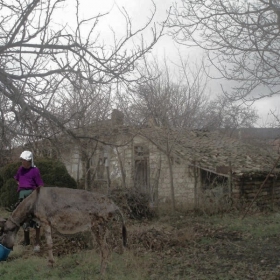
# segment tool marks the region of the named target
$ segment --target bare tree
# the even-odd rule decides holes
[[[222,94],[217,96],[214,100],[210,101],[207,110],[203,116],[203,120],[202,121],[203,125],[203,129],[211,130],[216,129],[224,129],[232,131],[239,128],[250,127],[254,126],[254,125],[259,118],[255,109],[238,102],[231,102],[226,96]]]
[[[129,119],[133,122],[139,124],[152,121],[154,125],[171,129],[186,128],[196,128],[200,127],[201,115],[206,108],[209,99],[206,92],[207,77],[204,71],[203,64],[194,63],[192,64],[187,61],[181,61],[181,65],[176,66],[176,70],[173,71],[171,67],[167,65],[167,61],[164,59],[162,66],[156,58],[152,61],[146,61],[142,71],[142,75],[148,77],[145,83],[139,84],[129,92],[119,96],[120,98],[120,107],[126,112]]]
[[[137,30],[133,30],[131,20],[124,9],[123,14],[127,22],[126,35],[122,38],[117,40],[113,31],[114,46],[106,46],[99,38],[95,31],[99,20],[107,14],[97,14],[88,19],[80,18],[79,11],[79,0],[76,1],[76,23],[75,27],[66,24],[62,26],[55,22],[54,13],[63,6],[64,1],[58,0],[49,0],[45,1],[35,0],[0,0],[1,23],[0,28],[0,99],[5,98],[5,103],[1,103],[1,126],[15,135],[43,137],[47,137],[49,131],[56,130],[77,138],[72,129],[73,119],[81,112],[89,107],[94,97],[89,95],[89,100],[84,100],[81,94],[79,103],[72,114],[61,114],[61,110],[65,105],[67,98],[61,98],[61,91],[68,96],[68,100],[73,97],[65,89],[70,86],[76,88],[80,86],[80,80],[89,87],[97,89],[108,87],[116,82],[126,85],[142,78],[135,72],[136,62],[151,49],[163,32],[163,26],[158,31],[154,24],[151,30],[152,36],[150,42],[144,42],[141,34],[152,22],[155,9],[143,27]],[[129,49],[129,41],[133,41],[133,49]],[[140,41],[137,46],[137,37]],[[86,35],[84,30],[89,30]],[[91,27],[86,29],[86,25]]]
[[[172,72],[170,65],[168,67],[166,59],[162,65],[156,60],[145,64],[145,69],[143,75],[148,76],[146,83],[139,85],[128,93],[119,95],[119,107],[127,114],[127,119],[136,124],[140,125],[146,123],[161,127],[178,130],[183,129],[203,129],[214,130],[226,127],[232,129],[243,127],[249,127],[254,125],[258,118],[254,108],[249,108],[241,102],[235,102],[223,95],[211,95],[207,90],[207,84],[208,80],[204,65],[205,61],[193,63],[181,60],[181,65],[177,65],[176,71]]]
[[[210,95],[206,92],[207,76],[205,72],[204,63],[196,64],[181,60],[180,70],[173,75],[171,68],[165,60],[162,67],[156,59],[152,62],[145,61],[146,63],[142,74],[149,77],[145,84],[140,84],[128,94],[119,95],[120,99],[119,105],[126,114],[127,118],[134,124],[142,125],[148,129],[139,130],[142,135],[151,141],[162,152],[166,155],[166,164],[169,169],[170,190],[171,204],[173,211],[176,208],[174,178],[174,168],[176,168],[176,155],[179,149],[177,144],[193,129],[206,129],[214,130],[222,128],[234,128],[250,126],[256,119],[256,114],[253,109],[249,110],[243,105],[236,105],[222,95],[210,100]]]
[[[104,133],[104,130],[111,128],[106,125],[106,121],[109,117],[109,114],[112,110],[112,95],[110,85],[104,85],[100,87],[99,85],[89,84],[81,79],[73,86],[71,85],[57,92],[55,102],[51,105],[53,109],[52,112],[58,119],[67,120],[64,126],[75,134],[75,147],[78,151],[80,155],[84,186],[85,189],[88,189],[92,182],[94,170],[93,171],[92,160],[98,149],[98,139],[96,135],[91,135],[92,129],[93,126],[98,127],[99,133]],[[62,151],[66,141],[66,143],[74,143],[71,136],[67,140],[64,138],[56,137],[57,141],[51,145],[57,147],[58,151]],[[55,128],[51,133],[50,126],[48,126],[49,134],[55,137],[56,135],[55,131],[57,131],[59,137],[62,134]]]
[[[278,1],[274,0],[241,0],[237,1],[227,0],[181,0],[179,4],[174,4],[171,16],[169,22],[170,31],[172,35],[178,43],[189,46],[199,46],[205,50],[211,64],[220,73],[219,77],[230,80],[237,81],[237,85],[233,87],[233,91],[226,94],[235,100],[240,99],[253,100],[280,93],[280,67],[279,63],[280,55],[280,6]]]

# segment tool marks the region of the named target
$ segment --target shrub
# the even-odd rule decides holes
[[[12,178],[14,178],[15,175],[17,171],[21,164],[19,163],[21,162],[15,162],[17,163],[12,163],[5,166],[1,169],[1,176],[3,180],[3,183]]]
[[[77,188],[77,185],[75,181],[69,174],[64,164],[58,161],[47,159],[36,159],[36,165],[40,170],[41,175],[45,186],[52,186],[73,188]],[[10,205],[16,203],[18,199],[17,188],[17,182],[13,178],[21,164],[18,162],[9,164],[3,167],[0,172],[0,205],[5,207]]]
[[[40,170],[41,175],[43,180],[46,185],[50,185],[60,187],[77,188],[77,186],[76,182],[69,174],[65,166],[62,162],[48,159],[38,159],[40,160],[36,160],[36,165]]]
[[[0,205],[3,206],[9,206],[13,204],[18,200],[17,187],[17,182],[12,178],[11,178],[7,180],[0,189]]]

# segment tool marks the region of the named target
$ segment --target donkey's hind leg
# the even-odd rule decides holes
[[[51,227],[49,225],[45,225],[44,227],[44,231],[47,244],[48,250],[48,265],[52,267],[54,264],[54,260],[53,253],[52,248],[53,250],[52,232]]]
[[[97,243],[98,244],[100,248],[101,260],[101,268],[100,270],[101,274],[104,274],[107,266],[108,260],[110,253],[108,245],[106,241],[107,228],[107,224],[105,223],[99,223],[92,226],[92,230],[95,236]]]

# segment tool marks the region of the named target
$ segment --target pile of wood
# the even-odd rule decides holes
[[[129,237],[129,246],[130,248],[139,249],[143,248],[141,249],[156,251],[161,251],[168,247],[169,247],[174,244],[174,241],[171,233],[163,232],[165,231],[160,231],[154,228],[153,228],[145,230],[132,232],[130,236]]]
[[[122,210],[125,215],[131,219],[139,220],[146,219],[152,219],[156,214],[155,210],[150,207],[149,198],[148,194],[136,191],[137,190],[129,189],[116,189],[111,192],[110,197]]]
[[[77,253],[83,250],[98,248],[94,241],[93,243],[92,237],[90,232],[81,233],[70,236],[65,236],[55,232],[52,234],[53,242],[53,253],[55,257],[60,256],[72,254]],[[30,233],[31,241],[31,246],[26,246],[25,254],[30,254],[30,255],[34,254],[32,248],[35,242],[35,230],[30,229]],[[39,254],[41,256],[45,256],[48,249],[44,234],[41,237],[41,250]],[[23,230],[21,229],[18,233],[18,246],[23,239]]]

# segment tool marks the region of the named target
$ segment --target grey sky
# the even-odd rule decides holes
[[[153,8],[152,0],[108,0],[104,1],[90,0],[80,0],[80,13],[81,17],[88,17],[102,13],[109,12],[109,15],[100,20],[98,27],[101,35],[101,38],[107,42],[112,38],[112,33],[111,29],[115,31],[117,36],[124,36],[126,23],[125,20],[120,11],[124,7],[130,17],[132,22],[132,26],[135,30],[143,26],[147,20],[151,15]],[[159,60],[165,56],[169,60],[178,64],[179,60],[178,50],[183,57],[189,57],[190,59],[199,60],[202,52],[194,49],[185,49],[187,48],[175,44],[169,36],[163,36],[153,49],[153,55],[157,57]],[[271,119],[270,110],[279,113],[280,97],[276,97],[268,98],[255,102],[252,106],[258,110],[261,118],[258,124],[261,125],[267,124]],[[153,22],[162,22],[166,17],[166,12],[175,0],[154,0],[157,9]],[[72,12],[75,10],[69,8],[75,6],[75,0],[67,0],[67,7],[63,11],[63,16],[60,20],[70,22],[74,19],[75,14]],[[226,90],[230,90],[229,83],[216,80],[209,82],[209,86],[208,88],[213,95],[221,91],[221,82]],[[144,34],[145,38],[149,39],[151,35],[149,28]]]

